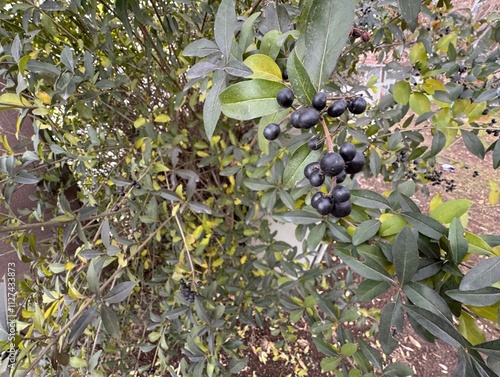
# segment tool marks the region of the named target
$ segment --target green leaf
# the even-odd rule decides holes
[[[495,142],[495,146],[493,150],[493,168],[496,169],[500,166],[500,140],[498,140]]]
[[[473,345],[477,345],[477,344],[485,342],[485,335],[478,325],[475,319],[463,311],[462,312],[459,318],[459,322],[458,329],[459,333],[463,336]]]
[[[467,239],[469,248],[468,247],[468,252],[472,254],[486,255],[490,255],[494,254],[493,250],[492,249],[488,244],[488,243],[478,236],[473,234],[469,232],[465,232],[465,238]]]
[[[381,225],[379,232],[380,236],[386,237],[398,234],[407,224],[407,221],[401,215],[393,214],[384,214],[380,217]]]
[[[393,261],[397,277],[402,285],[408,283],[417,271],[419,266],[419,254],[417,242],[414,235],[409,227],[405,227],[397,236],[394,241],[392,249]]]
[[[432,239],[438,240],[444,235],[446,235],[447,230],[442,224],[435,220],[423,214],[419,213],[401,213],[406,218],[413,228],[417,229],[420,233]]]
[[[239,39],[239,43],[241,51],[245,53],[253,38],[254,34],[253,29],[253,25],[258,17],[260,16],[261,12],[257,12],[249,16],[244,22],[241,31]]]
[[[82,335],[86,328],[94,318],[97,314],[97,306],[93,306],[93,307],[86,309],[79,318],[75,321],[67,341],[70,343],[74,342],[80,335]]]
[[[440,131],[436,131],[436,132],[433,137],[431,146],[430,150],[426,153],[425,153],[423,157],[424,159],[428,159],[435,156],[445,147],[446,143],[446,136]]]
[[[452,322],[453,319],[452,314],[446,302],[440,295],[430,288],[422,284],[417,283],[413,282],[408,282],[403,288],[404,291],[408,299],[416,306],[431,311],[438,315],[442,316]]]
[[[70,47],[66,46],[62,51],[60,55],[60,59],[61,61],[67,69],[73,72],[74,72],[75,65],[73,53]]]
[[[379,341],[381,345],[383,352],[388,355],[398,346],[398,342],[393,336],[393,329],[400,330],[403,324],[404,319],[404,315],[401,309],[401,305],[397,305],[396,303],[389,303],[384,306],[380,315],[379,334]]]
[[[295,48],[288,57],[287,64],[287,70],[290,82],[292,86],[294,92],[296,96],[300,103],[310,105],[314,96],[317,93],[312,83],[308,73],[303,64],[298,57]]]
[[[203,109],[203,114],[204,128],[207,135],[208,140],[211,140],[213,135],[221,113],[221,106],[219,98],[221,92],[225,89],[226,85],[226,73],[221,71],[217,71],[213,74],[212,83],[212,87],[208,93],[206,97]]]
[[[300,50],[303,45],[305,49],[298,51],[298,57],[303,61],[304,65],[310,76],[312,82],[317,91],[319,91],[336,67],[337,60],[344,47],[350,32],[354,19],[354,2],[351,0],[313,0],[308,12],[306,25],[304,33],[300,35],[296,45]]]
[[[467,253],[468,247],[468,241],[465,239],[463,226],[458,218],[454,218],[450,225],[448,238],[450,242],[451,258],[453,262],[457,265],[462,262],[465,257]]]
[[[248,120],[275,113],[282,110],[276,100],[277,92],[285,87],[282,83],[260,79],[253,79],[253,80],[241,82],[232,85],[220,93],[219,99],[221,104],[222,112],[229,117],[240,120]]]
[[[280,82],[282,81],[282,75],[281,71],[279,67],[273,59],[266,55],[262,54],[250,55],[243,63],[253,71],[252,75],[246,77],[253,79],[262,79]]]
[[[352,245],[357,246],[370,239],[379,231],[381,224],[379,220],[374,219],[370,219],[363,222],[356,228],[352,237]]]
[[[465,145],[470,152],[481,159],[484,159],[485,153],[485,148],[478,136],[471,132],[465,130],[461,130],[462,137],[465,144]]]
[[[248,362],[248,357],[241,358],[243,359],[232,358],[229,365],[229,373],[233,374],[237,374],[238,373],[245,368]]]
[[[380,209],[389,209],[390,207],[388,202],[386,198],[379,194],[370,190],[360,189],[352,189],[351,192],[351,199],[352,203],[365,208]]]
[[[226,63],[229,61],[236,20],[236,13],[234,0],[222,0],[219,7],[215,18],[214,33],[215,40],[222,53]]]
[[[190,308],[186,306],[182,306],[182,307],[175,308],[165,313],[165,317],[170,320],[172,320],[178,318],[189,310]]]
[[[473,349],[481,352],[486,354],[486,355],[500,359],[500,339],[496,339],[494,340],[477,344],[473,347],[470,347]]]
[[[338,357],[326,357],[321,360],[320,365],[323,372],[330,372],[336,370],[342,358]]]
[[[415,374],[413,369],[409,366],[401,362],[394,362],[383,369],[383,376],[386,377],[405,377],[412,376]],[[420,2],[414,2],[417,3],[420,5]]]
[[[0,96],[0,107],[24,107],[25,105],[19,96],[13,93],[5,93],[1,95]]]
[[[322,151],[311,151],[307,144],[304,144],[296,150],[290,158],[285,168],[283,175],[283,182],[286,187],[290,188],[295,187],[297,183],[304,178],[304,169],[309,163],[313,162],[318,161]]]
[[[412,110],[419,115],[421,115],[430,111],[431,109],[430,105],[430,101],[425,94],[419,92],[415,92],[410,95],[409,103]]]
[[[118,340],[120,336],[119,321],[114,311],[110,308],[103,304],[101,307],[101,316],[103,323],[104,327],[109,334]]]
[[[135,37],[134,36],[128,17],[128,10],[127,8],[128,0],[116,0],[115,7],[116,14],[121,21],[126,31],[131,39]]]
[[[412,0],[398,0],[400,10],[402,16],[409,28],[413,32],[417,28],[418,24],[418,16],[420,12],[421,8],[421,2]]]
[[[208,324],[212,323],[211,322],[210,318],[205,308],[202,303],[202,300],[197,297],[195,300],[195,306],[196,312],[199,318],[203,321]]]
[[[182,54],[185,56],[193,56],[202,58],[221,51],[219,48],[214,42],[204,38],[192,42],[185,48]]]
[[[487,259],[482,261],[475,266],[465,275],[460,284],[459,289],[463,291],[475,290],[483,288],[488,287],[499,281],[500,281],[500,257],[491,257]]]
[[[106,296],[104,296],[104,300],[109,303],[112,304],[118,303],[126,299],[129,295],[136,285],[136,283],[131,281],[126,281],[128,282],[123,282],[118,284],[110,290]]]
[[[335,248],[334,251],[342,260],[348,266],[354,271],[360,275],[368,279],[379,281],[385,281],[389,283],[394,283],[390,276],[379,264],[369,265],[362,263],[356,259],[348,255],[343,251],[339,248]],[[375,269],[375,265],[380,266]]]
[[[350,357],[354,355],[357,351],[357,345],[353,343],[346,343],[342,345],[340,353],[345,357]]]
[[[428,60],[426,48],[422,42],[417,42],[412,48],[410,51],[409,56],[410,62],[414,65],[416,65],[421,68],[425,68]],[[407,0],[410,1],[412,0]]]
[[[382,366],[382,360],[381,356],[377,350],[368,344],[360,338],[358,338],[357,341],[361,351],[365,357],[369,360],[369,362],[379,369],[382,369],[381,364]]]
[[[398,81],[395,85],[394,83],[393,94],[394,100],[395,102],[403,105],[407,105],[409,101],[411,92],[411,87],[409,83],[405,81]]]
[[[273,218],[277,220],[277,221],[293,223],[298,225],[301,224],[305,225],[318,223],[318,222],[322,221],[322,216],[315,211],[314,212],[303,210],[297,210],[295,211],[290,211],[273,215]]]
[[[461,336],[452,324],[452,323],[445,318],[428,310],[410,305],[404,305],[405,308],[408,315],[414,319],[415,321],[432,334],[447,343],[456,348],[467,345],[467,341]]]
[[[430,217],[442,223],[447,224],[451,223],[454,218],[459,218],[466,213],[473,203],[471,200],[463,199],[457,199],[448,201],[439,205],[430,212]]]
[[[364,280],[358,287],[356,294],[358,301],[363,302],[369,302],[380,295],[387,291],[391,286],[387,281]]]
[[[281,47],[276,42],[281,38],[282,34],[279,30],[273,29],[265,34],[261,41],[260,50],[263,54],[268,55],[271,59],[275,59],[278,57]]]

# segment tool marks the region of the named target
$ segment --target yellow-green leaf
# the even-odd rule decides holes
[[[486,341],[484,334],[479,327],[475,319],[466,313],[462,311],[462,313],[459,319],[460,321],[458,328],[458,330],[472,345],[476,345],[482,343]]]
[[[466,213],[473,203],[471,200],[463,199],[456,199],[440,204],[433,209],[430,214],[430,217],[440,222],[445,224],[449,224],[455,218],[459,218]]]
[[[414,45],[410,51],[409,57],[410,61],[413,65],[417,65],[418,67],[423,68],[426,66],[428,58],[427,57],[427,53],[424,44],[421,42],[419,42]]]
[[[499,185],[493,180],[491,180],[489,181],[490,185],[490,189],[489,200],[491,205],[495,205],[498,203],[500,196],[500,190]]]
[[[170,121],[172,119],[166,114],[159,114],[154,120],[155,122],[160,123],[165,123]],[[134,124],[135,126],[135,123]]]
[[[268,80],[282,82],[282,77],[281,70],[274,60],[268,56],[263,54],[256,54],[248,57],[243,63],[250,68],[254,73],[246,78],[256,78]]]
[[[451,33],[447,35],[446,35],[439,39],[439,40],[436,44],[436,50],[441,51],[446,53],[448,50],[450,43],[456,46],[457,40],[457,34],[455,33]]]
[[[413,111],[419,115],[421,115],[430,111],[430,102],[426,95],[422,93],[418,92],[416,92],[411,94],[409,99],[410,107]]]
[[[409,83],[405,81],[399,81],[394,85],[393,94],[395,102],[400,104],[407,105],[410,98],[411,91],[411,87]]]

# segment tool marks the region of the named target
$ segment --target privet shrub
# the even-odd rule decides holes
[[[394,335],[408,325],[428,342],[439,338],[458,350],[457,376],[494,376],[500,373],[500,340],[487,341],[477,319],[499,323],[500,236],[478,236],[466,230],[464,217],[473,202],[463,198],[438,204],[430,214],[423,214],[411,197],[431,180],[440,181],[435,169],[438,155],[459,137],[478,159],[492,154],[494,169],[500,165],[500,141],[485,146],[484,135],[500,132],[493,120],[498,113],[499,26],[497,14],[477,21],[469,9],[456,9],[447,1],[398,1],[307,0],[290,2],[232,1],[82,0],[31,2],[8,0],[1,2],[0,71],[5,82],[0,99],[0,108],[19,110],[18,127],[33,127],[30,151],[15,153],[25,144],[11,145],[3,138],[6,154],[0,157],[2,204],[1,231],[33,273],[19,283],[17,357],[10,373],[16,376],[37,375],[90,376],[152,374],[178,376],[232,375],[246,367],[238,330],[246,326],[277,326],[286,341],[294,340],[293,325],[304,319],[318,348],[325,356],[320,367],[339,376],[407,376],[413,373],[410,366],[386,361],[398,344]],[[21,185],[38,185],[33,207],[21,212],[31,220],[25,224],[10,208],[12,193]],[[361,63],[368,55],[383,66],[384,75],[395,81],[379,96],[379,78],[362,76]],[[271,221],[294,223],[301,248],[276,240],[268,226]],[[391,192],[377,193],[358,184],[361,171],[365,177],[381,176],[392,185]],[[395,293],[380,313],[359,310],[359,303],[370,301],[392,288]],[[57,231],[45,246],[38,242],[31,230],[50,225]],[[365,336],[349,331],[365,323],[368,315],[380,320]],[[473,253],[487,256],[465,274],[460,266]],[[72,208],[64,191],[74,183],[78,188],[78,206]],[[353,277],[351,270],[363,277],[361,282]],[[375,335],[382,349],[375,348]]]

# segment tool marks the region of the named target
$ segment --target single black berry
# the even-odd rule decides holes
[[[308,179],[309,179],[312,172],[314,171],[318,171],[320,170],[320,166],[318,162],[313,162],[306,165],[306,167],[304,169],[304,176]]]
[[[349,200],[351,196],[349,188],[345,186],[339,185],[338,185],[333,188],[331,196],[332,196],[332,200],[336,203],[338,203],[345,202]]]
[[[139,184],[136,184],[135,187],[136,189],[140,189],[143,187]]]
[[[483,110],[482,115],[487,115],[489,113],[489,109],[487,108]]]
[[[363,113],[366,109],[367,105],[366,100],[362,97],[357,97],[353,100],[352,100],[348,107],[349,111],[353,114],[359,114]]]
[[[324,139],[320,139],[319,137],[312,137],[308,142],[308,147],[312,150],[318,150],[323,148],[324,144]]]
[[[346,217],[350,214],[352,210],[352,206],[350,201],[347,201],[343,202],[335,203],[331,212],[332,215],[338,218]]]
[[[491,121],[492,124],[496,124],[497,120],[494,118],[492,118]]]
[[[263,134],[266,139],[272,141],[270,140],[274,140],[279,137],[280,132],[280,128],[278,124],[274,123],[269,123],[264,129]]]
[[[319,200],[325,196],[322,192],[316,192],[311,199],[311,206],[316,209],[316,206]]]
[[[324,215],[325,215],[329,214],[332,210],[334,206],[333,202],[329,196],[324,196],[317,201],[315,209],[317,210],[319,214]]]
[[[341,183],[346,179],[347,175],[346,171],[344,170],[342,170],[336,177],[336,183],[340,184]]]
[[[312,108],[307,108],[300,112],[298,123],[299,122],[300,127],[305,129],[309,129],[317,125],[320,119],[320,117],[319,113],[316,109]]]
[[[286,108],[291,106],[293,103],[294,99],[294,95],[293,91],[289,88],[285,88],[280,90],[277,94],[276,99],[279,105]]]
[[[353,160],[349,161],[346,165],[345,171],[349,174],[355,174],[361,172],[364,166],[365,161],[364,158],[364,154],[359,151],[357,151],[355,156]]]
[[[309,177],[310,184],[315,187],[319,187],[320,186],[324,183],[325,179],[325,175],[319,171],[316,171],[316,170],[312,172],[311,173]]]
[[[328,152],[320,161],[320,166],[325,175],[330,176],[335,176],[344,170],[345,162],[341,156],[337,153],[333,152]]]
[[[282,76],[283,80],[288,80],[289,76],[288,78],[288,73],[286,68],[282,73]]]
[[[346,100],[345,99],[341,99],[334,102],[329,106],[327,110],[327,114],[331,117],[338,117],[342,115],[346,110],[348,106],[348,104]]]
[[[302,111],[303,110],[297,110],[293,112],[292,113],[290,116],[290,124],[295,128],[300,128],[299,117]]]
[[[339,149],[339,154],[341,155],[345,162],[348,162],[354,159],[355,156],[357,151],[355,146],[352,144],[347,142],[347,143],[342,144],[342,145]]]
[[[312,105],[315,109],[319,111],[323,110],[326,106],[327,100],[326,94],[322,92],[320,92],[314,95],[312,102]]]

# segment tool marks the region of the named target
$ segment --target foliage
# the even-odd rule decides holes
[[[460,136],[469,150],[480,159],[491,153],[495,169],[500,165],[500,140],[485,146],[484,133],[499,126],[489,122],[498,112],[499,28],[497,14],[476,23],[469,10],[456,10],[446,1],[426,1],[416,10],[415,1],[359,2],[355,9],[348,0],[306,0],[289,4],[226,0],[161,2],[141,0],[46,2],[2,1],[0,71],[6,83],[0,99],[1,109],[19,110],[18,129],[32,125],[35,132],[28,151],[2,140],[7,153],[0,158],[3,215],[0,224],[23,261],[31,263],[33,274],[19,285],[22,304],[18,322],[26,335],[15,339],[20,352],[13,375],[25,376],[31,370],[61,375],[127,375],[146,371],[175,376],[233,375],[247,365],[238,331],[244,325],[263,326],[268,320],[277,325],[286,341],[294,340],[290,325],[305,319],[318,349],[326,355],[320,367],[337,375],[405,376],[411,373],[407,365],[385,362],[371,340],[350,332],[349,322],[361,327],[369,315],[359,305],[389,291],[394,297],[377,316],[378,341],[388,356],[399,344],[394,336],[408,323],[426,340],[441,339],[458,349],[459,360],[456,376],[494,376],[499,366],[498,340],[487,341],[476,320],[498,322],[500,236],[478,236],[465,230],[470,200],[439,203],[429,215],[422,213],[410,197],[431,179],[439,153]],[[360,187],[355,176],[348,179],[354,211],[345,220],[317,214],[309,204],[314,191],[299,173],[308,162],[317,160],[319,152],[307,150],[310,131],[289,132],[270,144],[261,133],[271,121],[285,128],[290,110],[278,107],[275,93],[289,84],[280,76],[285,68],[299,103],[306,106],[319,89],[343,97],[361,93],[369,99],[379,90],[376,77],[361,82],[360,60],[370,52],[395,82],[362,116],[344,115],[327,123],[336,146],[350,140],[366,157],[365,177],[380,175],[394,187],[383,195]],[[21,185],[37,185],[36,206],[23,212],[31,220],[25,223],[9,206],[14,191]],[[304,244],[301,249],[276,240],[268,226],[273,221],[296,223],[296,237]],[[57,233],[43,249],[31,231],[40,226],[56,226]],[[460,267],[474,253],[489,257],[464,274]],[[74,183],[78,184],[78,208],[72,208],[64,191]],[[180,279],[186,280],[196,295],[193,304],[182,293]],[[350,270],[366,278],[359,285]]]

